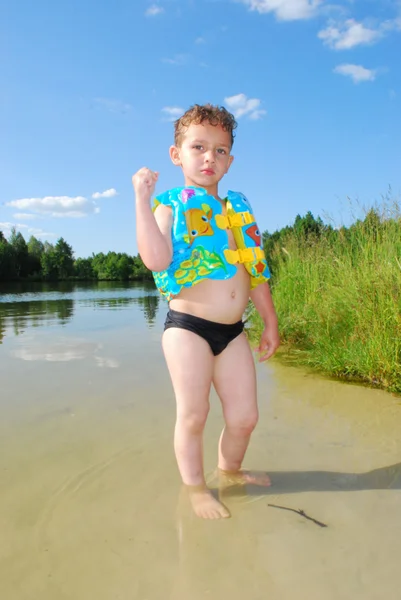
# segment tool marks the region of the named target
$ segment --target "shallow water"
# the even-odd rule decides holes
[[[401,400],[381,392],[329,381],[274,362],[258,366],[260,421],[248,452],[246,466],[270,472],[273,485],[262,494],[256,487],[232,488],[221,495],[232,512],[232,519],[222,522],[204,522],[194,518],[181,491],[173,453],[174,398],[160,348],[160,339],[166,306],[150,287],[103,284],[96,286],[40,286],[0,289],[0,472],[0,598],[6,600],[111,600],[194,600],[203,599],[298,600],[399,599],[401,582]],[[205,437],[205,462],[211,484],[222,417],[215,395]],[[328,526],[324,528],[297,513],[277,507],[303,509],[307,515]]]

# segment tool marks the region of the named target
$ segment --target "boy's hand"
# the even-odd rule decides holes
[[[136,197],[138,201],[145,202],[149,202],[154,192],[156,183],[158,178],[158,173],[154,172],[147,168],[143,167],[133,175],[132,180],[133,185]]]
[[[259,359],[259,363],[269,359],[276,351],[279,347],[280,343],[279,331],[276,323],[266,325],[262,333],[258,349],[257,349],[260,354]]]

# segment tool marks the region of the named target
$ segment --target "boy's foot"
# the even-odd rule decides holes
[[[271,481],[267,473],[260,471],[239,470],[237,471],[227,471],[222,469],[218,469],[217,472],[221,482],[226,486],[241,485],[254,485],[264,487],[268,487],[271,485]]]
[[[217,500],[213,496],[210,490],[205,486],[202,485],[198,486],[186,486],[193,509],[196,515],[201,518],[215,520],[213,519],[229,518],[231,515],[227,508]]]

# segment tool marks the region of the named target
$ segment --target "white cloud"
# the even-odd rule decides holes
[[[47,232],[41,229],[37,228],[29,228],[27,232],[37,238],[43,237],[44,238],[54,238],[58,237],[55,233]]]
[[[164,12],[164,8],[154,4],[147,9],[145,13],[146,16],[150,16],[151,17],[156,16]]]
[[[164,63],[178,66],[182,66],[188,63],[188,55],[182,54],[178,54],[171,58],[163,58],[162,61]]]
[[[257,120],[266,114],[265,110],[259,108],[261,100],[256,98],[248,99],[246,95],[242,93],[229,97],[224,98],[225,105],[234,113],[235,118],[239,118],[246,115],[253,120]]]
[[[104,192],[97,192],[91,195],[93,199],[108,198],[113,197],[119,194],[118,193],[114,188],[110,188],[112,189],[105,190]]]
[[[95,98],[94,101],[96,107],[101,108],[110,112],[115,113],[125,114],[131,110],[133,106],[128,103],[115,99],[103,98]]]
[[[28,237],[26,234],[34,235],[36,237],[53,238],[57,237],[55,233],[47,232],[41,229],[28,227],[28,225],[19,223],[4,222],[0,222],[0,229],[7,237],[11,232],[11,230],[14,226],[17,231],[23,230],[24,237]]]
[[[383,37],[384,33],[383,27],[376,29],[366,27],[361,23],[356,22],[354,19],[349,19],[344,22],[339,24],[331,24],[326,29],[322,30],[318,33],[318,37],[323,40],[324,43],[330,47],[337,50],[344,50],[352,48],[359,45],[371,44]]]
[[[335,73],[351,77],[354,83],[359,83],[365,81],[374,81],[376,77],[376,70],[367,69],[363,66],[350,64],[344,64],[336,67],[334,70]]]
[[[262,13],[274,13],[278,20],[294,20],[307,19],[313,17],[316,13],[319,6],[322,2],[322,0],[238,0],[246,5],[252,10]]]
[[[8,222],[0,222],[0,230],[4,233],[10,233],[12,228],[15,227],[17,230],[22,229],[26,229],[29,227],[25,224],[21,224]]]
[[[257,120],[263,117],[266,113],[266,111],[264,110],[254,110],[249,114],[249,118],[252,120]]]
[[[12,216],[16,219],[27,220],[33,220],[38,218],[38,216],[33,214],[27,213],[16,213]]]
[[[48,217],[58,217],[63,218],[68,217],[75,218],[79,218],[98,213],[100,210],[93,201],[81,196],[76,197],[60,196],[47,196],[42,198],[24,198],[6,202],[5,206],[16,208],[24,211],[28,210],[40,215],[44,215]]]
[[[184,114],[185,111],[186,110],[180,107],[165,107],[163,108],[162,109],[162,113],[163,112],[167,115],[166,119],[169,121],[174,121]]]

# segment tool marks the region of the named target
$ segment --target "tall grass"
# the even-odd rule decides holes
[[[271,253],[271,261],[274,266],[272,293],[279,319],[280,331],[285,353],[290,354],[294,360],[318,369],[328,375],[363,382],[395,392],[401,392],[401,217],[399,204],[395,203],[370,210],[363,221],[359,221],[349,228],[325,229],[318,235],[302,236],[293,229],[283,239],[276,242]],[[257,335],[262,326],[259,317],[253,314],[253,330]]]

